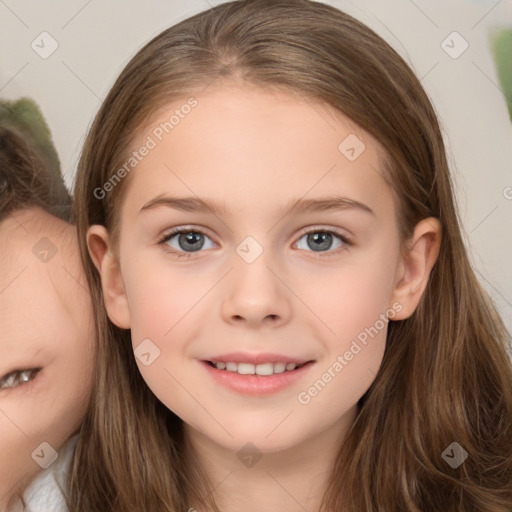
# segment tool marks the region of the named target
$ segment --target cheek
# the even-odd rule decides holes
[[[176,326],[189,312],[193,314],[192,309],[206,292],[208,288],[208,284],[203,276],[187,277],[186,273],[177,270],[170,271],[169,268],[153,266],[148,268],[141,276],[139,272],[131,273],[129,268],[126,283],[126,292],[130,309],[132,340],[136,345],[146,338],[155,339],[166,339]]]
[[[172,410],[179,409],[180,403],[187,403],[191,400],[187,394],[183,395],[183,388],[177,383],[186,382],[187,376],[182,363],[186,355],[186,349],[197,321],[197,311],[194,307],[211,286],[203,276],[193,275],[187,276],[187,272],[175,268],[170,270],[169,265],[154,263],[144,265],[145,271],[140,273],[142,266],[132,267],[128,264],[123,268],[123,280],[130,310],[131,324],[131,337],[137,365],[144,380],[156,397]]]
[[[387,330],[389,323],[387,315],[394,316],[389,304],[391,288],[389,279],[383,279],[379,269],[375,268],[358,273],[354,267],[347,271],[340,271],[336,277],[325,281],[326,293],[311,297],[312,309],[319,312],[323,327],[318,330],[317,338],[323,346],[325,356],[318,363],[317,367],[308,380],[299,391],[297,400],[305,417],[322,417],[321,424],[325,426],[332,424],[349,411],[353,409],[375,379],[381,365],[386,345]],[[312,423],[311,428],[315,434],[317,426]]]
[[[389,322],[387,317],[394,314],[390,301],[393,289],[396,255],[390,251],[378,250],[361,254],[360,258],[354,258],[334,272],[316,275],[314,280],[315,288],[302,285],[298,293],[323,322],[317,324],[317,338],[323,346],[326,357],[321,360],[307,387],[302,389],[303,395],[298,396],[298,402],[303,405],[313,404],[334,420],[337,414],[353,406],[366,391],[373,381],[380,367],[385,350],[387,330]],[[334,402],[337,406],[331,407]]]
[[[76,347],[75,351],[62,356],[54,373],[51,377],[51,388],[46,391],[42,400],[46,407],[47,415],[52,419],[52,431],[53,437],[57,443],[61,443],[65,440],[78,428],[86,413],[93,383],[93,363],[90,353],[84,353],[79,349],[83,347]]]
[[[8,415],[7,411],[0,413],[0,451],[2,455],[0,458],[0,505],[6,496],[21,480],[27,473],[36,471],[35,462],[30,458],[31,446],[30,440],[25,437],[22,431],[17,428]],[[4,403],[0,406],[4,409]],[[10,411],[11,416],[14,411]]]
[[[19,434],[21,440],[29,446],[36,446],[45,440],[57,449],[65,442],[78,427],[87,409],[89,387],[83,380],[78,370],[70,374],[68,368],[45,368],[46,375],[41,376],[41,382],[34,381],[13,390],[0,401],[0,408],[8,422],[4,421],[2,425],[4,429],[8,428],[10,423],[15,426],[17,430],[10,430],[11,434]],[[0,438],[0,442],[4,444],[4,438]]]
[[[311,311],[317,314],[324,326],[323,332],[318,332],[326,339],[337,339],[341,347],[348,340],[355,337],[366,328],[372,327],[391,306],[390,302],[394,286],[394,272],[396,260],[392,254],[375,252],[351,258],[345,265],[344,261],[337,269],[332,267],[325,271],[315,273],[313,278],[305,279],[301,277],[296,283],[294,289]]]
[[[148,245],[142,248],[135,238],[127,237],[121,244],[120,249],[122,265],[121,274],[129,310],[132,342],[135,348],[145,339],[150,339],[162,350],[179,351],[181,336],[177,339],[176,332],[184,329],[183,325],[196,318],[197,313],[210,298],[207,293],[218,280],[217,273],[194,263],[190,265],[179,261],[165,253],[164,249]],[[174,337],[172,345],[168,342]]]
[[[77,325],[68,317],[62,315],[52,338],[48,340],[47,346],[51,348],[54,356],[50,363],[44,369],[43,380],[33,393],[37,400],[37,406],[42,412],[38,423],[32,422],[41,429],[45,427],[56,445],[60,445],[77,429],[86,413],[89,398],[92,391],[95,357],[94,328],[89,323],[82,325]]]
[[[55,436],[54,428],[59,428],[60,423],[54,419],[52,412],[48,410],[48,400],[43,400],[38,396],[23,396],[24,391],[0,402],[0,407],[3,411],[0,415],[0,451],[2,455],[0,459],[0,501],[8,492],[12,492],[13,488],[23,489],[33,475],[42,470],[44,466],[54,458],[54,452],[43,445],[41,450],[36,450],[44,442],[49,443],[57,452],[60,447]]]

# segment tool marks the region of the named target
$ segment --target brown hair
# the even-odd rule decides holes
[[[0,114],[0,222],[5,220],[13,211],[36,206],[56,217],[67,222],[73,222],[73,209],[71,196],[65,185],[58,162],[46,160],[29,132],[27,133],[19,122],[15,123],[19,127],[15,126]]]
[[[358,415],[341,448],[322,503],[322,511],[442,510],[510,512],[512,505],[512,367],[506,351],[510,338],[499,315],[476,279],[467,256],[456,211],[443,140],[434,110],[420,83],[403,59],[383,40],[362,23],[332,7],[307,0],[245,0],[224,3],[185,20],[161,33],[136,54],[119,76],[95,118],[82,153],[76,184],[76,212],[81,249],[92,290],[99,330],[100,354],[94,403],[78,444],[71,487],[71,511],[187,511],[191,502],[216,511],[207,483],[183,438],[182,421],[160,403],[145,384],[135,364],[129,332],[112,325],[103,306],[101,281],[86,248],[86,230],[93,224],[105,225],[113,237],[118,224],[119,204],[130,177],[124,179],[100,200],[94,193],[113,176],[125,160],[133,137],[158,109],[173,100],[196,93],[216,79],[234,79],[264,87],[274,87],[320,101],[338,109],[379,140],[387,152],[387,174],[397,200],[402,242],[406,241],[419,221],[432,215],[440,220],[443,235],[440,253],[419,306],[410,319],[389,322],[386,350],[377,378],[360,401]],[[469,453],[469,458],[454,470],[442,459],[442,452],[455,440]]]

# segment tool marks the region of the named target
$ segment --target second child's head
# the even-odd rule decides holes
[[[474,339],[490,339],[487,329],[495,319],[472,274],[461,239],[441,133],[433,109],[417,78],[390,46],[368,28],[332,7],[312,2],[258,0],[226,3],[172,26],[147,44],[124,69],[97,115],[83,150],[76,187],[79,237],[95,295],[100,331],[100,397],[88,424],[93,435],[87,440],[104,462],[109,478],[131,479],[117,435],[123,427],[111,418],[110,427],[101,421],[103,411],[130,411],[119,419],[130,432],[125,453],[146,451],[162,461],[172,460],[175,480],[166,480],[165,462],[147,462],[145,485],[123,491],[138,505],[149,492],[194,494],[184,450],[186,439],[195,448],[238,453],[249,442],[265,457],[292,457],[295,447],[330,437],[346,439],[343,467],[350,473],[345,490],[361,508],[371,491],[362,488],[376,466],[390,509],[404,498],[398,482],[410,473],[409,461],[429,453],[429,471],[443,473],[442,460],[432,466],[435,452],[442,453],[454,436],[467,437],[467,424],[454,422],[452,405],[438,398],[450,388],[461,405],[464,388],[473,378],[461,373]],[[398,428],[423,424],[433,434],[428,446]],[[390,470],[389,452],[404,453],[414,445],[416,452]],[[330,504],[343,484],[332,479]],[[113,385],[129,390],[125,396],[110,390]],[[415,496],[418,507],[436,508]],[[115,452],[120,457],[109,462],[107,454]],[[445,371],[448,359],[456,370]],[[489,342],[486,350],[500,352]],[[477,376],[485,387],[484,371]],[[165,431],[171,439],[158,440]]]
[[[96,344],[90,294],[83,272],[72,215],[72,202],[58,168],[48,168],[28,136],[10,127],[0,126],[0,259],[1,263],[0,288],[0,510],[17,510],[24,490],[38,472],[53,466],[64,444],[78,429],[86,411],[91,391]]]

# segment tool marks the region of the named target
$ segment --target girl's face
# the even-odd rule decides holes
[[[354,420],[358,401],[374,380],[384,355],[387,319],[403,319],[415,309],[432,263],[428,234],[435,223],[418,225],[408,258],[401,256],[395,207],[391,191],[382,177],[384,149],[369,135],[333,108],[281,92],[270,92],[252,86],[209,88],[191,100],[186,98],[159,112],[132,144],[137,163],[132,169],[121,209],[118,252],[108,249],[108,234],[100,225],[90,228],[88,241],[92,257],[102,273],[106,307],[113,323],[130,330],[140,372],[155,395],[197,434],[236,452],[250,442],[261,452],[284,450],[321,434],[340,436]],[[286,371],[286,363],[308,363],[298,369]],[[214,369],[208,361],[224,363],[228,369]]]
[[[0,277],[0,452],[0,510],[11,510],[6,506],[27,484],[37,472],[52,465],[65,441],[76,431],[85,413],[91,388],[95,343],[91,301],[80,259],[75,228],[38,208],[31,208],[15,212],[0,225],[1,270]]]

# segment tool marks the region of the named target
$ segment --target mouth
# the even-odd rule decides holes
[[[265,362],[259,357],[262,362],[254,363],[230,361],[200,360],[201,364],[213,381],[230,390],[246,396],[268,396],[273,395],[288,388],[293,388],[295,384],[306,377],[316,362],[313,360],[292,362],[284,360],[277,360]]]
[[[226,362],[222,361],[207,361],[203,361],[211,367],[224,372],[238,373],[240,375],[246,375],[269,376],[297,371],[304,366],[314,362],[312,360],[301,363],[281,361],[277,362],[268,362],[257,364],[230,361]]]

